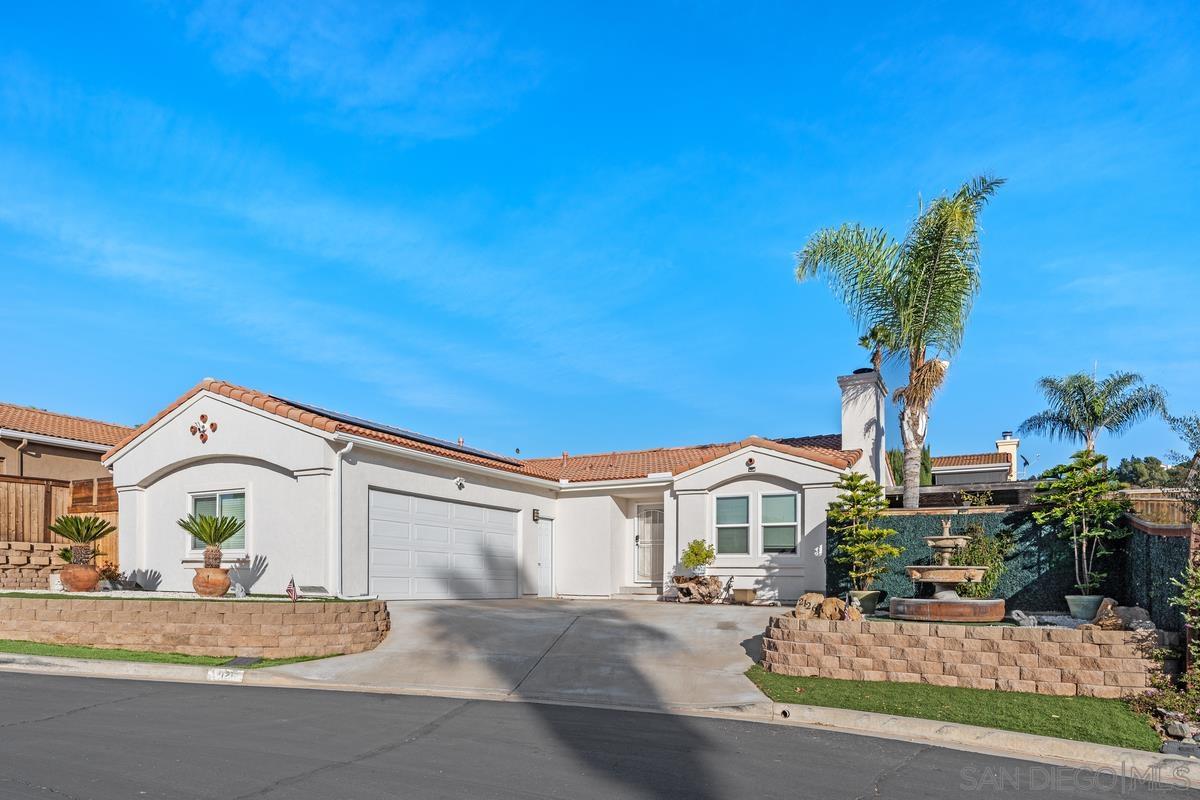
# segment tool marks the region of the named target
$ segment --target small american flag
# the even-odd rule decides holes
[[[289,581],[285,591],[286,595],[292,600],[293,604],[295,604],[299,595],[296,585],[294,581],[294,576]]]

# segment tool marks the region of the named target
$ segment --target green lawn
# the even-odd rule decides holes
[[[218,666],[228,663],[231,659],[226,656],[196,656],[173,653],[164,653],[119,649],[108,649],[69,645],[46,644],[27,641],[0,639],[0,653],[42,656],[153,663],[159,663],[210,666]],[[316,659],[316,657],[293,657],[277,659],[263,659],[245,669],[255,669],[297,663]]]
[[[1145,718],[1135,713],[1122,701],[1080,697],[1065,697],[906,683],[875,682],[784,676],[767,672],[758,664],[745,673],[768,697],[778,702],[857,710],[959,723],[1158,752],[1161,741]]]

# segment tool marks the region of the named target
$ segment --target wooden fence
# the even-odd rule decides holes
[[[1192,520],[1188,520],[1188,506],[1181,499],[1161,490],[1145,490],[1134,489],[1123,492],[1131,504],[1131,515],[1159,525],[1186,525]]]
[[[70,543],[50,531],[49,525],[61,515],[96,515],[116,526],[118,522],[116,493],[111,478],[94,479],[68,482],[64,481],[0,475],[0,541],[48,542],[65,546]],[[96,561],[99,565],[106,561],[118,564],[119,532],[115,532],[95,544]]]

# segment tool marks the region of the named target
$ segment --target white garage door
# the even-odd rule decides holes
[[[385,599],[486,598],[517,597],[517,512],[375,490],[369,492],[369,591]]]

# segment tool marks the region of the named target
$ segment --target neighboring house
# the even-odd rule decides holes
[[[774,439],[751,437],[731,443],[536,459],[511,458],[340,414],[214,380],[203,381],[109,451],[103,461],[112,470],[120,504],[122,568],[165,589],[187,589],[203,552],[175,524],[188,513],[226,514],[245,519],[245,532],[225,547],[238,580],[260,592],[280,592],[293,576],[298,584],[348,596],[372,594],[388,599],[544,596],[600,597],[668,591],[687,542],[698,537],[714,543],[719,554],[709,573],[732,578],[736,587],[758,588],[763,596],[789,599],[825,588],[825,513],[839,475],[855,469],[878,479],[884,464],[884,390],[874,371],[838,378],[842,393],[840,434]]]
[[[932,457],[933,485],[950,485],[998,483],[1018,480],[1017,466],[1019,439],[1013,438],[1011,431],[1004,431],[1000,439],[995,442],[996,452],[986,453]]]
[[[109,472],[101,463],[101,456],[114,445],[132,433],[133,428],[60,414],[22,406],[0,403],[0,475],[45,479],[74,480],[108,477]]]

